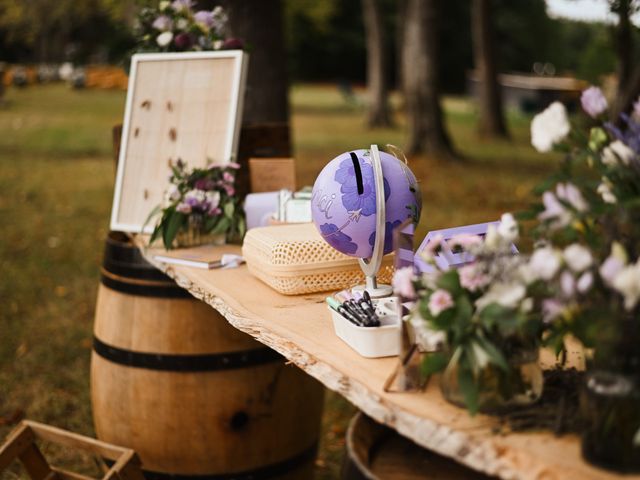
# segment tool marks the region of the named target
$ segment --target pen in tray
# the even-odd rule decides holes
[[[380,326],[380,321],[376,313],[370,297],[362,297],[357,301],[350,293],[343,291],[335,295],[342,300],[342,303],[334,297],[327,297],[326,300],[330,307],[352,323],[358,326],[371,327],[375,327]]]

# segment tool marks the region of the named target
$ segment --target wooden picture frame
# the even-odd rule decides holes
[[[248,56],[240,50],[210,52],[166,53],[137,54],[132,57],[110,226],[111,230],[151,233],[153,225],[144,225],[151,211],[162,202],[164,192],[169,185],[170,163],[181,159],[190,167],[205,167],[209,163],[225,164],[235,160],[240,129]]]

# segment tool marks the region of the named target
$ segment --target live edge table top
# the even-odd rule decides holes
[[[382,386],[396,367],[397,358],[368,359],[360,356],[334,334],[332,323],[325,303],[326,293],[291,296],[281,295],[251,275],[245,265],[237,268],[208,270],[164,264],[154,260],[153,255],[165,251],[149,249],[143,252],[147,259],[174,279],[182,287],[217,310],[235,327],[275,350],[329,388],[339,393],[372,418],[391,427],[423,447],[449,457],[476,470],[505,479],[571,479],[579,480],[625,478],[631,480],[640,480],[640,475],[622,477],[590,466],[581,459],[579,438],[573,434],[557,437],[549,432],[494,434],[495,420],[483,415],[472,417],[465,411],[444,401],[435,382],[431,380],[425,392],[385,393]],[[213,256],[241,252],[238,246],[209,247]]]

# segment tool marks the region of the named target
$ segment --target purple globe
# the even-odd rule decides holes
[[[376,197],[374,173],[370,151],[362,149],[341,154],[329,162],[318,175],[313,188],[312,199],[312,218],[320,233],[327,242],[342,253],[355,257],[368,258],[372,257],[376,231]],[[384,180],[385,208],[386,212],[384,254],[390,253],[393,247],[392,231],[406,219],[412,217],[417,224],[420,216],[421,206],[421,194],[415,177],[407,165],[388,153],[380,152],[380,157]]]

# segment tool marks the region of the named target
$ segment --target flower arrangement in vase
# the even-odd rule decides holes
[[[166,249],[170,249],[176,246],[181,247],[192,246],[207,243],[223,243],[227,241],[240,241],[244,236],[246,225],[243,211],[234,187],[236,172],[240,165],[232,162],[226,165],[212,164],[205,168],[196,168],[189,170],[184,162],[178,160],[175,165],[171,165],[170,185],[164,196],[164,202],[151,213],[148,221],[155,216],[160,215],[150,239],[150,244],[160,237]]]
[[[589,362],[581,401],[584,422],[583,451],[585,458],[598,465],[625,471],[640,471],[640,140],[640,102],[636,103],[632,116],[622,114],[617,124],[608,120],[608,102],[598,87],[591,87],[582,93],[582,107],[587,116],[581,119],[583,124],[572,129],[562,104],[556,103],[540,115],[545,116],[552,109],[556,111],[557,125],[552,131],[537,118],[532,123],[533,144],[541,151],[558,150],[566,154],[560,169],[540,190],[541,200],[531,211],[529,217],[537,217],[539,224],[533,234],[545,244],[533,251],[546,265],[547,290],[541,303],[544,318],[553,327],[549,339],[559,352],[566,335],[572,335],[595,352]]]
[[[424,252],[424,260],[435,268],[416,277],[411,268],[398,270],[394,280],[394,288],[405,296],[417,299],[411,321],[419,335],[440,335],[443,341],[443,349],[425,356],[423,370],[426,375],[441,372],[440,381],[442,394],[453,403],[467,407],[472,414],[478,411],[497,411],[532,403],[540,397],[543,385],[542,372],[538,364],[538,351],[541,341],[542,321],[535,308],[533,295],[538,287],[538,277],[528,274],[527,257],[514,254],[512,246],[518,235],[518,227],[512,215],[505,214],[497,228],[491,224],[485,237],[468,234],[456,235],[447,242],[452,251],[466,254],[468,263],[458,269],[440,269],[434,259],[444,240],[440,237],[433,238]]]
[[[179,0],[169,1],[165,0],[158,2],[157,8],[149,7],[142,8],[138,16],[136,30],[138,41],[136,52],[169,52],[192,51],[205,51],[231,49],[243,49],[243,44],[240,40],[232,38],[225,38],[226,28],[228,17],[223,8],[219,6],[210,11],[206,10],[193,11],[195,2],[191,0]]]

